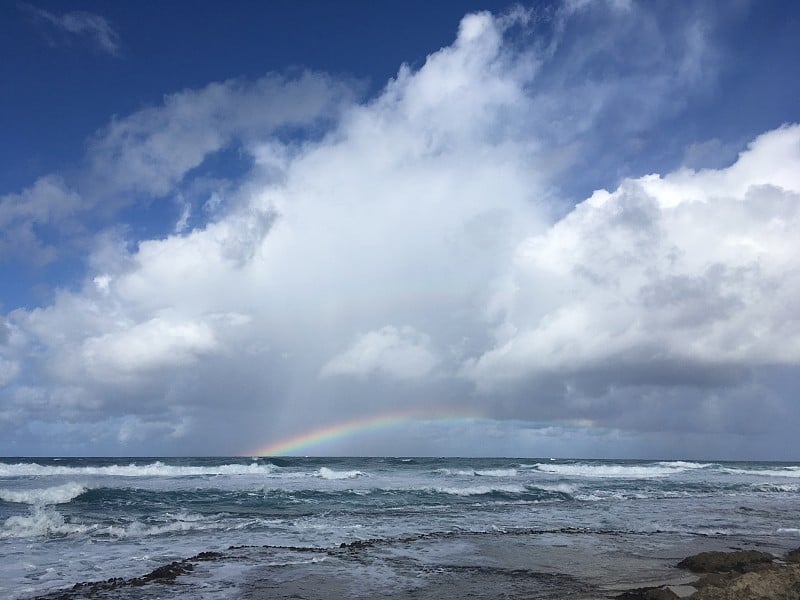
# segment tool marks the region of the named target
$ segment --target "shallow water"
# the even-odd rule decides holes
[[[482,582],[510,597],[524,589],[528,597],[557,597],[568,589],[573,597],[598,597],[599,590],[639,580],[677,575],[668,567],[694,548],[758,545],[779,551],[800,546],[800,465],[783,463],[723,463],[506,459],[294,458],[10,459],[0,460],[0,597],[27,598],[87,581],[140,576],[161,565],[206,551],[222,551],[225,558],[198,564],[193,572],[179,578],[166,595],[208,598],[229,597],[233,588],[240,597],[318,597],[322,584],[341,587],[349,597],[368,597],[378,589],[397,597],[442,597],[445,589]],[[166,594],[158,584],[116,591],[108,597],[148,598]],[[379,540],[361,548],[339,551],[338,546],[358,540]]]

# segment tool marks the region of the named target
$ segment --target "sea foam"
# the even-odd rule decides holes
[[[66,523],[63,516],[51,508],[35,506],[29,514],[9,517],[0,527],[0,539],[21,538],[33,538],[46,536],[61,537],[86,531],[88,527],[78,524]]]
[[[526,492],[527,488],[522,485],[502,485],[500,486],[473,486],[461,488],[457,487],[441,487],[427,488],[427,491],[443,494],[462,496],[470,496],[485,495],[495,493],[504,493],[517,494]]]
[[[472,476],[495,477],[516,477],[518,473],[517,469],[512,468],[502,469],[481,469],[477,470],[473,469],[466,470],[464,469],[456,470],[444,468],[435,470],[435,472],[446,476]]]
[[[367,475],[363,472],[358,470],[338,471],[326,467],[322,467],[312,475],[325,479],[332,480],[351,479]]]
[[[685,471],[686,467],[680,466],[673,463],[661,463],[654,465],[604,465],[582,464],[537,463],[535,467],[542,472],[560,475],[595,478],[614,478],[633,479],[657,477],[664,477]]]
[[[29,504],[38,506],[68,503],[79,496],[86,492],[88,488],[77,483],[71,482],[63,485],[45,488],[14,490],[0,489],[0,499],[6,502]]]
[[[773,477],[796,478],[800,478],[800,467],[794,466],[772,469],[754,469],[728,468],[721,469],[726,473],[738,475],[748,475]]]
[[[280,468],[268,463],[232,464],[201,466],[181,466],[167,465],[160,461],[152,463],[143,465],[129,464],[125,465],[83,466],[77,467],[54,465],[43,465],[35,463],[22,463],[10,464],[0,463],[0,477],[41,476],[110,476],[133,477],[166,477],[232,475],[270,475]]]

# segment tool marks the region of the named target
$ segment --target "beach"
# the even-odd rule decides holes
[[[138,598],[305,598],[613,598],[653,598],[635,590],[658,588],[658,593],[688,596],[702,574],[677,566],[684,558],[701,552],[755,550],[779,559],[800,545],[798,480],[800,465],[785,463],[731,463],[688,461],[617,461],[526,459],[383,458],[252,458],[116,459],[1,459],[0,464],[0,596],[16,599]]]

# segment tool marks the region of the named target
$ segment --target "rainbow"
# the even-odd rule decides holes
[[[254,456],[286,456],[298,454],[316,445],[366,431],[373,431],[391,427],[399,424],[416,421],[422,422],[437,421],[446,421],[453,422],[474,420],[480,417],[474,413],[463,411],[450,410],[437,412],[423,411],[393,412],[370,416],[324,426],[267,444],[244,454]]]

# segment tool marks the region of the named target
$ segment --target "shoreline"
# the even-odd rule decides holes
[[[508,532],[444,532],[397,538],[359,540],[329,548],[293,546],[232,546],[222,551],[206,551],[165,564],[142,576],[86,582],[32,597],[41,600],[76,600],[84,598],[112,598],[197,597],[222,598],[231,593],[255,600],[270,598],[304,598],[311,600],[334,597],[363,598],[497,598],[664,600],[683,598],[702,600],[800,598],[800,549],[786,552],[787,545],[725,536],[689,536],[659,532],[644,534],[567,528],[547,531],[524,529]],[[768,589],[772,595],[758,595],[758,589]]]

